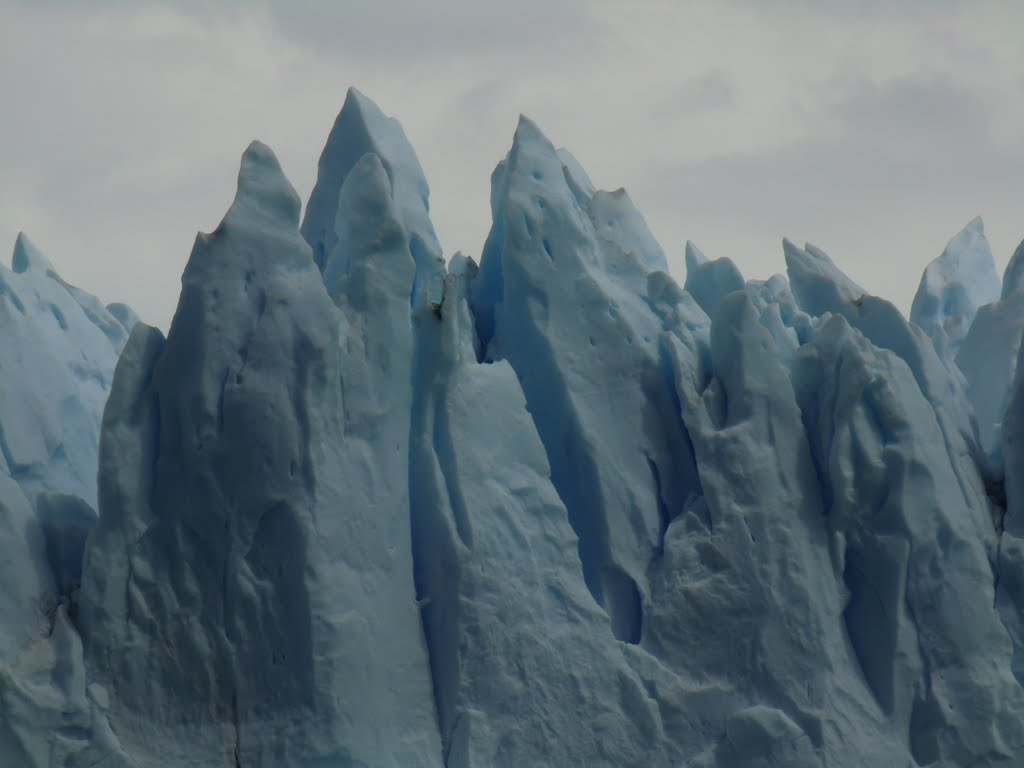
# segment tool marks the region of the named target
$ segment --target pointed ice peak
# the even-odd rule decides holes
[[[343,111],[347,109],[352,110],[358,110],[363,120],[368,121],[388,119],[374,102],[354,86],[350,86],[346,93],[346,97],[343,106]]]
[[[51,263],[31,241],[24,232],[19,232],[14,247],[12,258],[12,269],[14,273],[37,272],[43,274],[50,272],[55,272]]]
[[[685,244],[684,253],[687,271],[694,269],[709,261],[708,257],[691,241],[687,240]]]
[[[571,158],[571,163],[578,168],[578,163],[566,151],[557,152],[552,143],[535,122],[521,113],[508,155],[496,168],[492,176],[492,207],[512,192],[513,187],[531,197],[542,195],[545,205],[572,216],[571,211],[577,207],[589,216],[594,191],[585,191],[578,187],[580,183],[579,174],[585,179],[589,190],[593,190],[593,186],[580,167],[577,171],[566,165],[566,157]]]
[[[367,153],[356,162],[348,175],[339,193],[339,207],[336,217],[336,227],[340,227],[343,223],[347,226],[360,225],[366,227],[377,222],[383,214],[393,207],[392,194],[392,185],[380,157],[373,153]]]
[[[1005,299],[1021,291],[1024,286],[1024,240],[1022,240],[1013,254],[1007,266],[1003,276],[1001,298]]]
[[[338,238],[323,267],[323,278],[329,294],[335,298],[344,288],[350,274],[358,262],[385,260],[384,264],[358,264],[362,268],[390,273],[381,278],[381,282],[389,283],[391,291],[401,290],[404,297],[408,297],[414,270],[413,260],[409,248],[409,236],[401,221],[401,216],[392,197],[392,185],[381,159],[375,153],[367,153],[358,160],[347,175],[340,191],[334,230]]]
[[[534,121],[524,114],[520,113],[513,141],[513,146],[519,143],[537,141],[549,146],[554,153],[555,149],[548,138]]]
[[[301,204],[299,197],[285,175],[275,155],[268,146],[258,141],[253,141],[242,155],[235,199],[225,218],[225,223],[241,216],[249,224],[261,227],[282,227],[290,229],[297,226]]]
[[[337,240],[334,226],[338,208],[339,194],[346,177],[358,161],[368,152],[377,155],[391,183],[392,193],[404,226],[415,240],[421,243],[429,261],[441,255],[441,248],[429,217],[429,189],[420,163],[399,122],[385,115],[374,102],[354,88],[350,88],[319,160],[317,182],[309,199],[301,229],[302,234],[313,249],[316,262],[322,269]]]
[[[464,254],[460,251],[456,251],[451,258],[448,265],[448,273],[460,278],[465,277],[470,279],[474,276],[478,270],[478,265],[472,257]]]
[[[806,241],[804,245],[804,250],[809,254],[815,258],[822,261],[834,264],[829,256],[821,249]]]
[[[981,215],[977,215],[965,225],[959,236],[969,233],[976,234],[984,237],[984,227],[983,220]]]
[[[839,269],[825,252],[809,244],[805,248],[801,249],[788,239],[783,238],[783,247],[790,284],[794,295],[803,310],[814,316],[819,316],[834,309],[836,303],[857,303],[867,292],[854,282]]]
[[[519,157],[523,155],[530,156],[545,157],[544,164],[548,164],[548,157],[557,168],[562,168],[562,159],[558,156],[552,143],[536,123],[527,116],[520,114],[507,160],[510,167],[520,165]],[[542,171],[535,169],[533,173],[535,180],[542,181],[545,175]]]
[[[796,255],[800,253],[801,249],[792,241],[787,237],[783,237],[782,245],[783,245],[784,256],[788,257],[792,254]]]
[[[687,269],[684,288],[693,298],[708,316],[712,318],[722,299],[730,293],[743,290],[745,283],[741,272],[729,258],[722,258],[711,260],[690,241],[686,242],[685,253]]]
[[[977,216],[950,240],[940,256],[927,265],[911,308],[911,320],[929,335],[940,354],[955,355],[979,307],[998,299],[1000,294],[1000,283],[981,218]]]

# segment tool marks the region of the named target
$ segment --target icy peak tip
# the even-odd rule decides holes
[[[299,197],[285,175],[273,151],[261,141],[253,141],[243,153],[239,170],[237,191],[233,208],[239,205],[258,208],[262,214],[289,227],[297,227],[301,203]]]
[[[15,242],[12,257],[12,270],[16,273],[22,273],[32,271],[37,271],[41,272],[54,271],[52,265],[35,245],[31,241],[24,232],[19,232]]]
[[[787,237],[783,237],[782,243],[784,255],[787,259],[792,258],[798,258],[804,255],[803,250]]]
[[[984,223],[981,215],[977,215],[967,223],[963,231],[978,232],[976,233],[984,235]]]
[[[687,270],[692,270],[709,260],[702,251],[691,241],[687,240],[685,244],[684,253]]]
[[[513,144],[519,144],[539,142],[550,146],[553,153],[554,147],[536,123],[530,118],[520,113],[514,137]]]

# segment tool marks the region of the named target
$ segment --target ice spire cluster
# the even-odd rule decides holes
[[[1017,361],[1024,321],[1018,251],[999,286],[980,220],[973,221],[926,270],[910,319],[855,284],[818,248],[783,242],[787,274],[747,281],[729,259],[710,260],[688,242],[684,287],[668,276],[665,255],[624,190],[600,192],[574,158],[523,117],[491,181],[492,226],[478,262],[458,252],[447,260],[430,221],[427,180],[399,124],[352,89],[328,138],[301,225],[299,200],[270,149],[256,141],[243,153],[235,200],[214,232],[198,235],[182,281],[181,300],[166,338],[120,306],[107,307],[61,280],[25,238],[18,238],[11,271],[0,271],[0,548],[0,755],[14,766],[299,766],[306,768],[566,765],[725,768],[900,766],[1020,766],[1024,749],[1024,386]],[[35,377],[45,378],[49,396],[33,398]]]

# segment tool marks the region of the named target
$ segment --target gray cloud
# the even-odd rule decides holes
[[[992,113],[979,97],[945,80],[896,80],[882,85],[860,81],[835,82],[828,95],[829,106],[813,138],[796,141],[772,151],[715,157],[667,168],[650,169],[642,184],[643,196],[653,201],[651,215],[657,220],[671,220],[672,211],[679,212],[675,230],[707,231],[721,249],[703,243],[711,255],[732,255],[748,269],[762,266],[765,255],[773,254],[777,269],[782,270],[780,235],[809,240],[830,250],[843,268],[865,287],[909,307],[923,263],[939,254],[943,243],[977,213],[985,214],[998,257],[1006,262],[1012,243],[1024,235],[1024,151],[992,140]],[[674,201],[671,211],[658,202]]]
[[[108,300],[127,300],[150,322],[167,325],[195,231],[214,227],[231,200],[239,154],[253,137],[271,144],[301,196],[311,190],[320,149],[348,86],[356,85],[402,122],[429,176],[434,220],[446,249],[478,253],[489,225],[489,171],[506,152],[520,111],[536,118],[555,143],[569,146],[601,187],[626,186],[671,255],[691,236],[713,255],[733,255],[750,276],[765,276],[783,266],[778,244],[782,234],[813,240],[831,252],[859,281],[908,305],[921,270],[956,229],[979,211],[1003,260],[1024,233],[1020,136],[1024,131],[1024,105],[1012,97],[1024,85],[1024,57],[1015,32],[1024,16],[1016,2],[923,3],[693,2],[479,4],[465,2],[323,3],[312,0],[216,3],[109,0],[90,3],[0,2],[0,248],[24,227],[68,278]]]

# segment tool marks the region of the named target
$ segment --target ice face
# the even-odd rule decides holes
[[[319,161],[318,178],[307,205],[301,229],[302,235],[312,247],[316,263],[322,271],[338,240],[335,223],[342,185],[350,170],[367,153],[376,154],[385,168],[398,216],[408,231],[413,256],[419,268],[410,300],[414,302],[439,301],[445,270],[441,249],[428,214],[429,190],[417,157],[397,120],[384,115],[378,107],[354,88],[350,88]]]
[[[23,233],[16,241],[12,259],[12,271],[0,266],[0,376],[0,440],[4,465],[32,504],[41,491],[75,494],[96,507],[96,462],[99,425],[117,357],[127,339],[128,329],[94,297],[64,282],[46,258]]]
[[[685,246],[686,278],[684,289],[690,293],[709,317],[713,315],[720,301],[731,292],[744,289],[744,282],[741,272],[730,259],[709,260],[693,243],[688,241]]]
[[[548,460],[513,368],[505,361],[483,364],[477,361],[473,323],[465,295],[476,274],[475,264],[459,255],[453,260],[446,286],[439,344],[427,377],[421,380],[427,394],[423,407],[432,425],[424,437],[417,484],[430,503],[420,504],[414,522],[419,592],[429,647],[446,762],[450,768],[510,764],[567,764],[674,765],[687,754],[665,727],[647,688],[654,659],[635,660],[613,636],[607,617],[587,591],[579,565],[578,544],[563,505],[550,480]],[[668,669],[659,669],[660,686],[699,709],[698,696]],[[696,737],[694,726],[687,724],[687,734]]]
[[[698,489],[688,442],[674,409],[674,397],[662,363],[658,339],[663,323],[637,289],[646,290],[649,268],[635,253],[600,235],[589,213],[580,207],[562,171],[562,163],[551,144],[531,121],[521,118],[509,156],[492,177],[493,224],[473,288],[472,302],[480,338],[489,359],[506,359],[517,373],[551,466],[551,475],[577,535],[584,576],[592,594],[609,612],[615,637],[636,644],[642,633],[647,564],[661,544],[670,512]]]
[[[965,380],[953,360],[938,355],[929,339],[920,328],[904,319],[897,309],[886,300],[867,294],[844,275],[824,252],[811,246],[801,250],[787,241],[785,245],[786,262],[793,292],[801,308],[811,315],[822,316],[827,313],[842,316],[877,348],[893,352],[908,365],[920,390],[932,407],[951,463],[957,477],[964,510],[974,521],[977,536],[993,548],[992,512],[985,493],[980,464],[982,453],[977,440],[975,421],[967,396]]]
[[[598,191],[578,162],[524,117],[491,182],[492,227],[479,264],[457,252],[446,267],[430,218],[427,181],[400,125],[353,89],[330,133],[301,229],[298,199],[269,148],[256,142],[243,155],[235,200],[215,232],[198,236],[184,276],[179,307],[167,336],[61,282],[39,252],[19,238],[11,272],[2,272],[0,396],[11,392],[0,418],[5,440],[0,471],[0,756],[20,766],[485,766],[570,765],[722,768],[1019,765],[1024,753],[1024,466],[1024,389],[1017,364],[1020,249],[1006,272],[1002,300],[979,308],[966,335],[956,336],[972,311],[951,300],[930,335],[847,278],[822,250],[783,241],[788,275],[747,281],[729,260],[710,261],[688,243],[685,290],[665,272],[664,254],[625,192]],[[971,224],[932,267],[927,296],[961,295],[980,225]],[[103,408],[102,423],[78,425],[31,398],[22,357],[77,409]],[[98,519],[61,446],[82,443],[76,466],[95,467],[98,439]],[[956,361],[934,339],[959,339]]]
[[[1002,418],[1006,410],[1018,357],[1022,332],[1024,328],[1024,297],[1019,274],[1024,258],[1024,242],[1015,251],[1004,274],[1001,299],[984,305],[979,308],[957,352],[956,363],[966,379],[967,393],[976,415],[980,441],[992,472],[999,474],[1003,465],[1002,448]]]
[[[827,321],[814,341],[800,350],[793,367],[793,379],[821,481],[829,528],[836,546],[836,563],[850,596],[843,617],[855,656],[879,706],[909,737],[909,747],[916,763],[957,765],[1016,754],[1016,731],[1024,700],[1010,669],[1011,641],[989,595],[994,596],[993,572],[985,538],[979,536],[974,515],[966,514],[958,476],[930,407],[906,363],[889,351],[877,348],[838,315]]]
[[[999,298],[1000,285],[991,251],[985,236],[982,218],[976,217],[949,242],[941,255],[926,267],[911,309],[911,320],[925,331],[932,340],[940,356],[955,358],[979,308]]]
[[[100,423],[118,355],[136,318],[126,306],[119,319],[92,296],[64,282],[44,255],[21,233],[15,243],[11,270],[0,267],[0,484],[0,537],[3,589],[0,606],[0,753],[11,765],[63,765],[104,759],[117,766],[116,755],[104,746],[102,735],[92,732],[92,712],[87,698],[81,642],[75,626],[85,538],[96,521],[96,471]]]
[[[110,722],[123,747],[141,764],[221,765],[233,758],[237,763],[438,765],[440,752],[427,661],[413,591],[407,496],[391,465],[403,463],[408,432],[408,375],[391,380],[404,399],[374,385],[390,372],[370,329],[340,336],[345,317],[330,299],[298,227],[299,202],[269,149],[255,142],[243,156],[236,199],[216,232],[199,236],[184,276],[181,299],[166,342],[153,330],[138,325],[119,364],[105,419],[100,466],[101,518],[87,548],[82,591],[81,628],[90,675],[110,691]],[[407,313],[412,264],[389,263],[386,251],[355,278],[365,299],[390,298]],[[357,163],[353,177],[368,182],[382,177],[380,162]],[[384,205],[379,233],[394,219],[393,206]],[[385,324],[389,315],[383,309],[373,316]],[[408,350],[393,351],[407,365]]]

